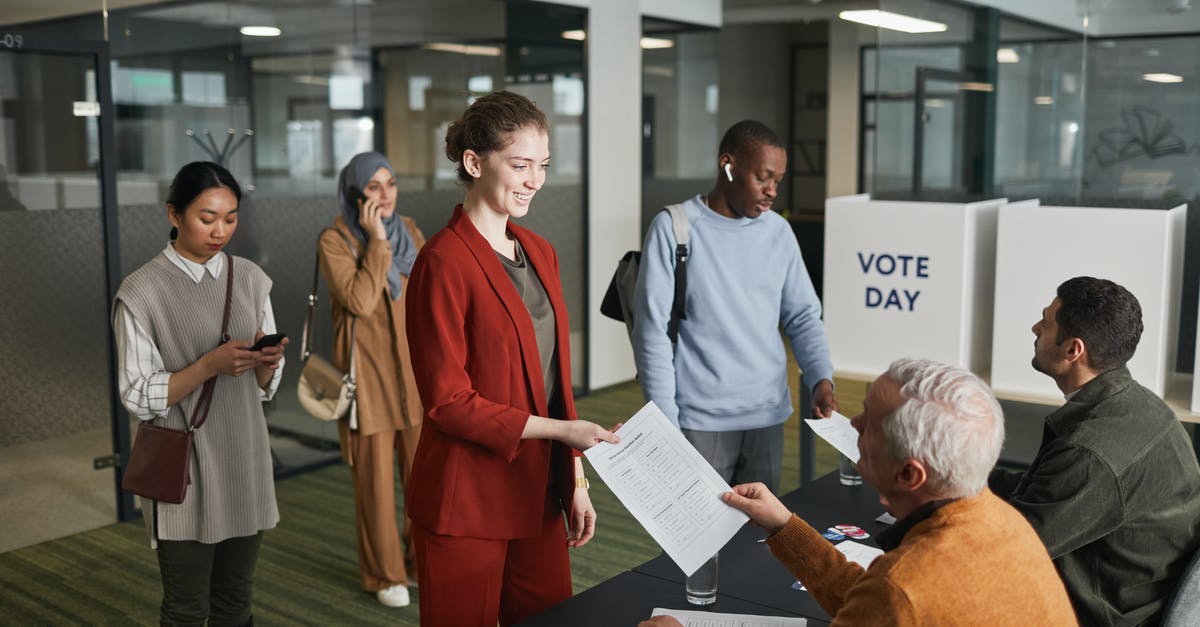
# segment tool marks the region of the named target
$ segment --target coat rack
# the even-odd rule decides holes
[[[193,130],[189,129],[185,130],[185,135],[193,139],[209,156],[211,160],[225,167],[227,162],[238,149],[255,134],[252,129],[244,129],[243,136],[234,143],[234,139],[237,134],[236,130],[232,128],[226,129],[227,136],[223,147],[219,149],[212,133],[206,128],[201,131],[208,143],[201,140]]]

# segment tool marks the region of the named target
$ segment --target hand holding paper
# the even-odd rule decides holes
[[[858,439],[858,432],[852,425],[848,418],[837,412],[833,412],[832,417],[821,419],[809,419],[805,420],[815,433],[856,464],[859,460]]]
[[[723,499],[728,505],[746,513],[754,523],[765,530],[770,534],[776,533],[784,527],[791,518],[792,514],[763,483],[752,483],[735,486],[732,492],[723,495]]]

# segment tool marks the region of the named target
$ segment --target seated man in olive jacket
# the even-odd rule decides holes
[[[1084,625],[1127,625],[1156,624],[1200,538],[1200,470],[1188,436],[1171,409],[1151,391],[1135,382],[1125,364],[1133,356],[1143,328],[1140,304],[1130,291],[1108,280],[1078,276],[1060,285],[1054,298],[1032,330],[1036,337],[1033,367],[1051,377],[1068,400],[1045,420],[1043,441],[1029,469],[1022,473],[996,469],[989,478],[990,488],[1024,514],[1040,536],[1065,583],[1080,622]]]

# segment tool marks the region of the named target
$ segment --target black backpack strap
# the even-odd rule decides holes
[[[673,345],[677,342],[680,321],[686,318],[687,262],[689,254],[690,225],[688,221],[686,210],[682,204],[669,205],[666,209],[671,218],[673,230],[676,238],[674,276],[674,294],[669,322],[667,330],[668,337]]]

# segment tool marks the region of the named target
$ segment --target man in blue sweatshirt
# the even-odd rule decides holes
[[[683,202],[690,225],[685,312],[674,348],[666,332],[674,297],[675,238],[669,213],[661,212],[652,220],[643,248],[636,293],[633,344],[638,375],[645,397],[655,402],[730,485],[758,481],[777,491],[780,479],[784,423],[792,412],[785,353],[779,330],[788,337],[807,384],[813,388],[814,414],[827,418],[837,407],[832,386],[832,366],[821,316],[821,307],[789,223],[771,209],[788,160],[781,138],[764,124],[746,119],[730,128],[720,142],[716,182],[710,192]]]

